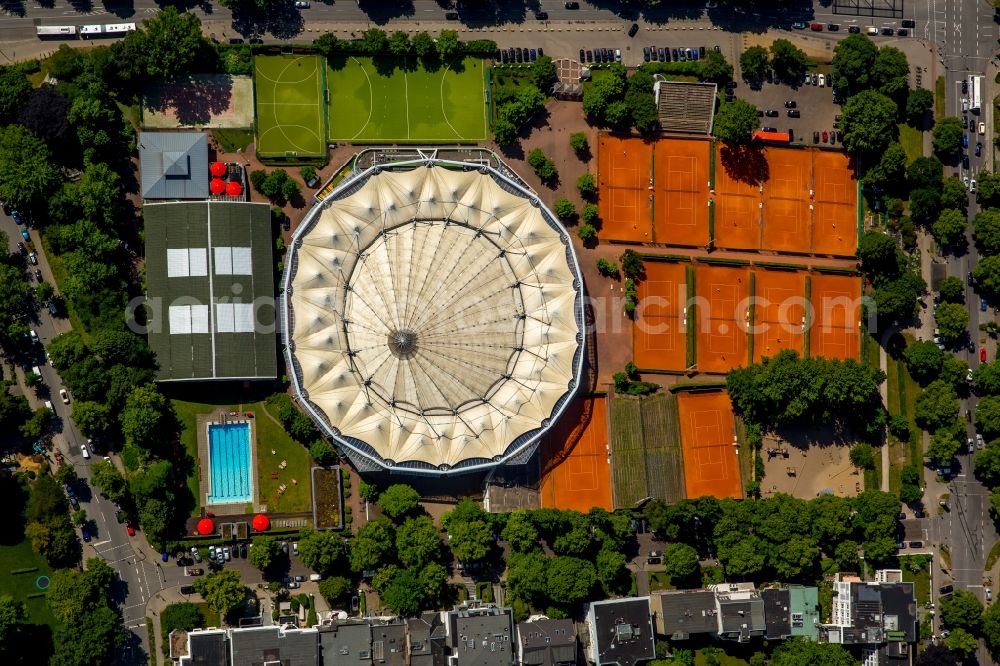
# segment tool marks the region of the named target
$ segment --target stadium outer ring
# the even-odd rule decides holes
[[[277,307],[287,369],[299,407],[305,411],[325,436],[335,442],[360,471],[382,471],[394,473],[439,477],[490,471],[511,461],[525,462],[535,450],[543,437],[562,415],[580,387],[586,348],[585,295],[581,270],[568,232],[555,215],[542,203],[537,194],[492,166],[430,157],[374,165],[350,175],[332,190],[330,194],[312,208],[293,235],[290,246],[290,254],[282,280],[282,291]],[[395,461],[384,459],[366,442],[341,434],[327,419],[324,413],[310,401],[303,387],[296,359],[292,333],[294,314],[291,302],[292,284],[297,268],[297,251],[301,237],[307,235],[328,203],[335,200],[368,177],[385,169],[432,167],[439,166],[479,171],[490,174],[540,209],[547,223],[558,232],[563,242],[568,265],[573,276],[575,293],[574,316],[578,326],[577,347],[573,361],[573,376],[565,393],[561,396],[551,414],[542,421],[541,427],[523,434],[508,445],[504,453],[491,459],[477,458],[466,459],[454,465],[434,465],[421,461]]]

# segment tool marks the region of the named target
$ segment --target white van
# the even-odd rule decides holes
[[[309,580],[315,582],[322,580],[322,575],[318,574],[313,574],[309,576]]]
[[[39,366],[33,366],[32,368],[32,372],[40,378],[41,378],[42,374]]]
[[[89,451],[87,445],[83,444],[82,443],[80,447],[81,451],[81,454],[84,459],[90,459],[91,456]]]

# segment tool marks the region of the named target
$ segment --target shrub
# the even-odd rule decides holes
[[[593,197],[596,193],[597,189],[596,180],[593,174],[587,172],[580,176],[577,181],[577,189],[583,197],[588,199]]]
[[[600,274],[609,277],[617,277],[619,270],[617,263],[601,258],[597,259],[597,267]]]
[[[593,225],[587,224],[582,224],[578,229],[578,236],[585,242],[589,241],[597,237],[597,230]]]
[[[586,224],[595,225],[597,224],[599,217],[599,211],[597,206],[592,203],[588,203],[583,208],[581,214],[582,219]]]
[[[305,166],[300,169],[299,173],[305,183],[311,182],[316,177],[316,169],[311,166]]]
[[[557,217],[565,221],[573,218],[576,214],[576,209],[574,204],[565,198],[560,198],[555,203],[553,209]]]
[[[571,146],[578,156],[586,156],[589,152],[589,144],[587,136],[584,132],[575,132],[570,135],[570,142]]]

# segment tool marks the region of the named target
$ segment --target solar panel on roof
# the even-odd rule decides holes
[[[231,333],[236,332],[234,317],[235,317],[233,304],[229,303],[218,303],[216,306],[216,330],[220,333]]]
[[[205,276],[208,274],[207,267],[207,252],[206,248],[191,248],[189,251],[189,270],[191,276]]]
[[[169,306],[169,325],[171,334],[191,334],[191,309],[189,305],[181,305],[179,306]]]
[[[187,248],[181,249],[167,249],[167,277],[185,277],[189,275],[189,253]]]
[[[252,275],[252,271],[251,248],[247,247],[232,247],[232,274],[237,275]]]
[[[215,273],[218,275],[231,275],[233,270],[232,261],[232,248],[228,247],[214,247],[215,263]]]
[[[191,332],[206,334],[209,332],[208,314],[208,305],[191,305]]]
[[[240,333],[250,333],[254,331],[253,310],[253,304],[233,304],[234,314],[234,324],[235,332]]]

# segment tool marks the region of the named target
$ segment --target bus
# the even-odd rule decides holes
[[[62,38],[73,37],[77,35],[77,27],[72,25],[67,26],[36,26],[36,33],[39,38]]]
[[[122,34],[136,30],[136,23],[122,23],[120,24],[104,24],[104,33],[112,35]]]
[[[979,112],[981,108],[982,83],[983,77],[980,75],[969,75],[969,101],[970,111]]]
[[[80,35],[84,38],[90,38],[96,36],[100,36],[103,32],[103,27],[99,24],[93,24],[91,25],[85,25],[80,27]]]

